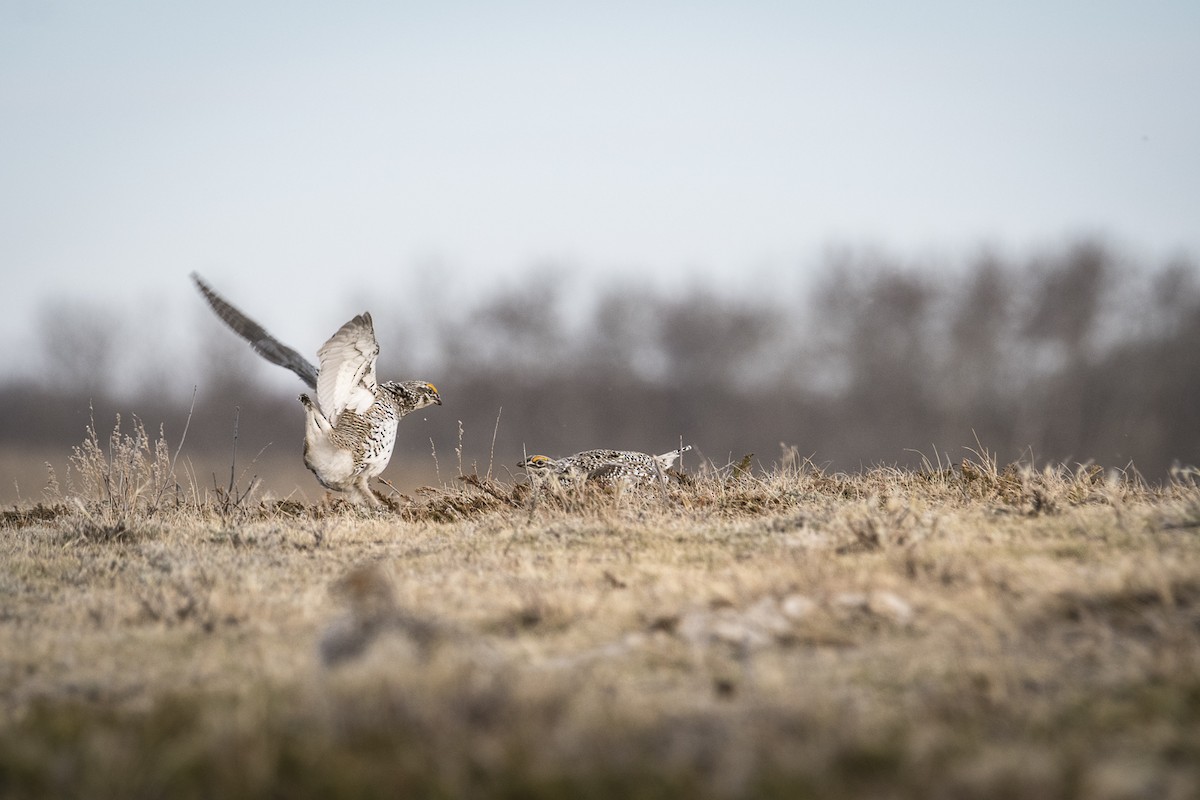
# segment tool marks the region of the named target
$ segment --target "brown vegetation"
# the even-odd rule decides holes
[[[960,463],[839,473],[819,468],[787,449],[767,473],[748,461],[726,469],[704,468],[665,492],[540,493],[487,472],[391,499],[388,511],[259,499],[239,486],[213,491],[172,470],[174,450],[129,424],[109,437],[89,437],[74,453],[71,478],[53,481],[43,503],[6,511],[0,519],[0,793],[4,797],[412,796],[597,797],[1195,797],[1200,781],[1200,472],[1180,469],[1158,488],[1120,471],[999,465],[983,451]]]

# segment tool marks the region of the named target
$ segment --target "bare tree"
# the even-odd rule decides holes
[[[429,459],[430,438],[440,454],[455,451],[462,421],[471,458],[514,464],[524,446],[553,455],[588,447],[669,448],[680,435],[716,461],[751,451],[768,460],[782,440],[840,469],[878,461],[915,463],[930,445],[949,452],[979,442],[1009,460],[1032,451],[1037,458],[1087,460],[1120,465],[1132,459],[1146,474],[1163,475],[1174,459],[1200,464],[1200,271],[1192,261],[1176,258],[1157,271],[1122,269],[1121,255],[1101,243],[1089,242],[1020,262],[983,255],[957,271],[913,268],[876,254],[834,259],[807,297],[735,299],[704,288],[676,294],[612,287],[590,304],[568,296],[561,281],[545,274],[525,279],[467,309],[426,306],[420,316],[427,370],[444,394],[447,412],[403,426],[395,460]],[[100,419],[118,409],[113,405],[125,331],[120,315],[79,303],[49,303],[39,318],[46,378],[42,385],[0,385],[0,404],[11,410],[0,423],[0,443],[59,438],[59,445],[77,442],[93,398]],[[215,327],[197,334],[199,351],[179,373],[161,373],[161,381],[186,381],[183,391],[133,392],[119,409],[177,424],[186,417],[191,385],[201,387],[188,446],[226,448],[236,413],[245,450],[297,447],[300,414],[291,385],[267,389],[273,376],[239,341]]]
[[[111,390],[113,377],[118,361],[117,347],[122,326],[120,315],[115,311],[85,302],[56,299],[49,301],[39,309],[37,325],[43,352],[43,381],[56,389],[73,389],[93,393]]]

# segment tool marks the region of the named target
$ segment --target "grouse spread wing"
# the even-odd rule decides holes
[[[279,342],[262,327],[220,296],[200,278],[198,274],[192,273],[191,277],[200,291],[214,311],[229,327],[249,342],[250,346],[261,356],[272,363],[282,366],[294,372],[311,388],[316,388],[318,377],[317,367],[292,348]]]
[[[337,418],[348,409],[360,414],[365,413],[376,400],[376,362],[379,351],[370,314],[365,313],[357,316],[341,327],[318,351],[320,365],[316,389],[321,410],[332,425],[336,424]]]

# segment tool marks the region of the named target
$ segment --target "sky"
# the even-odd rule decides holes
[[[401,299],[419,306],[426,291],[467,298],[529,279],[531,267],[553,268],[602,282],[767,284],[813,268],[830,246],[865,244],[904,255],[998,247],[1018,252],[1081,236],[1102,235],[1150,258],[1200,254],[1200,2],[1129,2],[679,2],[191,2],[0,0],[0,334],[10,345],[0,357],[0,379],[33,368],[46,303],[94,302],[153,321],[166,335],[187,336],[203,309],[186,276],[195,270],[289,343],[311,351],[365,302]]]

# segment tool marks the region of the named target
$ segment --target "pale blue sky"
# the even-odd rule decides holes
[[[6,278],[0,336],[31,343],[33,309],[51,295],[141,306],[181,327],[201,311],[186,276],[196,269],[296,346],[312,348],[371,297],[412,294],[414,272],[433,263],[453,291],[483,291],[533,264],[558,263],[599,281],[614,273],[665,282],[711,275],[730,284],[814,265],[827,245],[866,243],[908,256],[924,252],[965,253],[983,244],[1021,251],[1097,232],[1152,258],[1200,251],[1200,2],[842,2],[538,3],[72,2],[0,0],[0,258]],[[4,356],[0,377],[20,368],[19,356]],[[287,303],[267,298],[271,285],[287,286]],[[366,290],[370,274],[385,273],[378,295]],[[331,290],[324,284],[331,271],[352,288]]]

